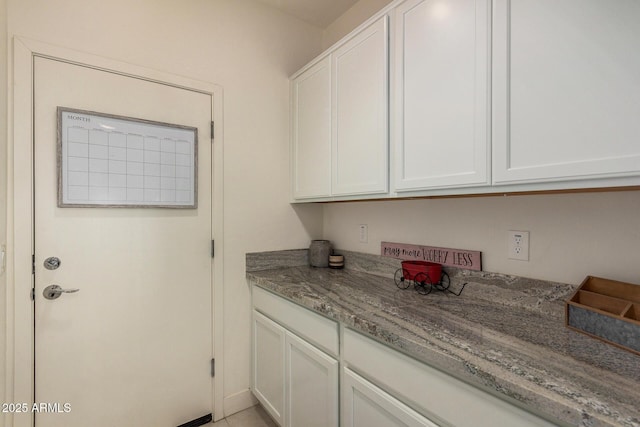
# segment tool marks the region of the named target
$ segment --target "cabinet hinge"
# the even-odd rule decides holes
[[[35,301],[35,288],[32,288],[30,294],[31,300],[34,301]]]
[[[36,255],[32,254],[32,275],[35,274],[35,256]]]
[[[215,245],[214,240],[211,240],[211,257],[214,258],[215,254]]]
[[[214,128],[214,123],[212,120],[210,130],[211,137],[211,140],[215,139],[214,138],[214,133],[215,135]]]
[[[215,377],[215,358],[212,358],[211,361],[211,377]]]

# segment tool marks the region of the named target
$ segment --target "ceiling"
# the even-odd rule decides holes
[[[323,29],[325,28],[357,2],[359,0],[256,0],[269,5],[285,13],[293,16]]]

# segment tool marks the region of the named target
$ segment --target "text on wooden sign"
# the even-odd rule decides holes
[[[475,251],[427,246],[387,242],[381,242],[381,255],[387,257],[395,258],[403,260],[417,260],[433,262],[447,266],[479,271],[482,270],[481,261],[481,251]]]

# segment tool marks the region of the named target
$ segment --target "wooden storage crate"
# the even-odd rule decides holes
[[[591,276],[587,276],[578,289],[566,303],[566,324],[569,328],[602,340],[640,355],[640,286]]]

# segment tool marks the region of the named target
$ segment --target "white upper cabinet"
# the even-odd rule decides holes
[[[621,0],[613,2],[602,0],[495,0],[493,39],[493,183],[499,184],[572,181],[586,179],[639,176],[640,171],[640,2],[636,0]],[[567,183],[566,188],[577,187],[581,184]]]
[[[292,162],[293,196],[298,199],[330,196],[331,192],[331,58],[328,56],[308,69],[291,82],[292,106]]]
[[[351,195],[384,193],[388,192],[388,51],[387,16],[383,16],[332,53],[333,83],[333,168],[332,191],[333,195]]]
[[[600,0],[395,0],[305,69],[292,77],[292,168],[294,201],[322,201],[464,194],[640,186],[640,0],[604,1]]]
[[[388,17],[384,15],[361,30],[350,36],[322,59],[293,76],[291,81],[292,133],[292,180],[294,200],[325,200],[336,197],[347,199],[351,196],[358,198],[371,194],[388,194],[388,63]]]
[[[394,124],[395,190],[400,191],[481,185],[490,184],[489,105],[489,69],[490,23],[489,0],[407,0],[395,9],[394,55]]]

